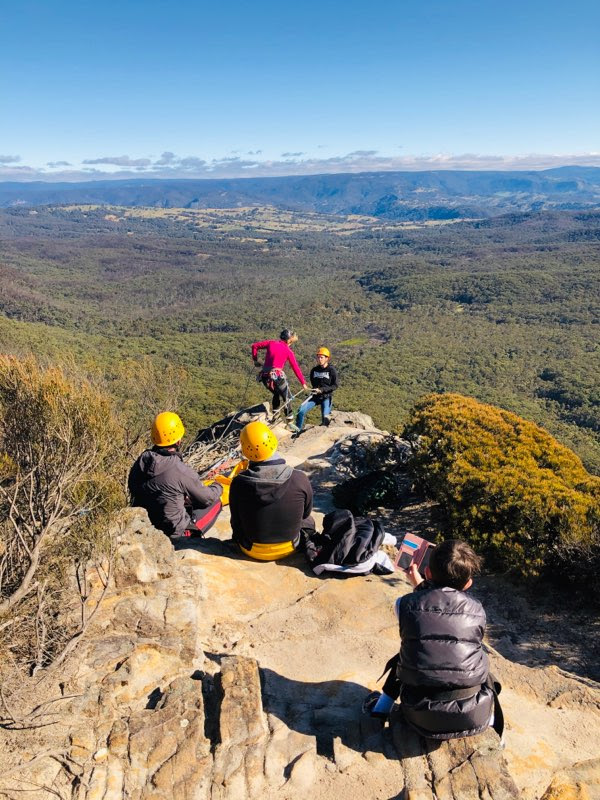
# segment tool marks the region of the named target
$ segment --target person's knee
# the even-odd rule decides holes
[[[212,505],[207,508],[201,509],[194,509],[192,517],[195,529],[203,535],[214,525],[223,507],[220,499],[217,499]]]

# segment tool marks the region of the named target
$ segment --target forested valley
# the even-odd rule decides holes
[[[506,215],[492,219],[433,224],[403,224],[366,217],[343,217],[260,208],[186,210],[77,206],[4,209],[0,213],[0,345],[4,353],[34,354],[45,362],[68,364],[98,377],[125,404],[143,396],[147,371],[178,385],[178,407],[191,432],[230,411],[263,398],[265,390],[256,384],[249,346],[252,341],[277,336],[282,327],[294,327],[300,336],[296,349],[301,367],[308,373],[316,346],[328,345],[341,378],[336,407],[367,412],[381,428],[401,429],[411,406],[427,392],[455,392],[508,409],[543,426],[580,456],[591,473],[600,473],[600,212],[547,212]]]

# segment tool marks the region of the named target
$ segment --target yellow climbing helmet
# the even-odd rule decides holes
[[[243,455],[250,461],[259,462],[267,460],[276,451],[278,444],[277,439],[266,424],[260,421],[254,421],[247,424],[242,430],[240,434],[240,442]]]
[[[329,349],[325,347],[320,347],[317,351],[316,356],[322,355],[330,359],[331,355],[331,354]]]
[[[180,441],[183,437],[185,430],[182,422],[179,416],[173,412],[163,412],[158,414],[153,422],[151,436],[153,443],[158,446],[170,446]]]

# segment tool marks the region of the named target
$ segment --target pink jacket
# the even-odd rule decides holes
[[[252,343],[252,359],[257,360],[258,349],[266,349],[263,372],[267,372],[272,369],[283,369],[288,360],[299,382],[303,385],[306,383],[305,379],[297,363],[294,353],[284,341],[280,340],[270,340],[266,341]]]

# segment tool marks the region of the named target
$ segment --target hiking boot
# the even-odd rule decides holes
[[[299,435],[301,431],[299,427],[293,422],[289,422],[287,428],[293,433],[297,435]]]
[[[331,422],[331,418],[328,416],[326,417],[324,417],[321,423],[321,427],[322,426],[328,427],[329,426]]]
[[[378,691],[373,691],[364,699],[361,709],[362,713],[376,719],[381,719],[385,720],[389,715],[387,713],[375,711],[373,710],[382,693]]]

